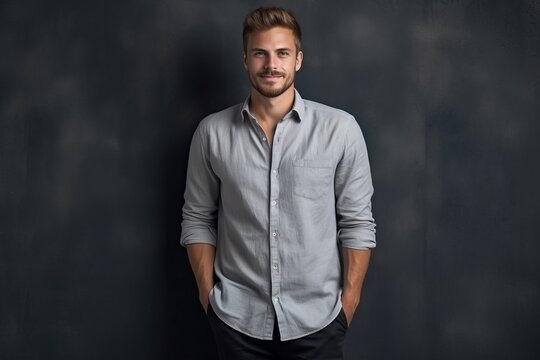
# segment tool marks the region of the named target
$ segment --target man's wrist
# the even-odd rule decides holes
[[[360,302],[360,292],[358,291],[347,290],[343,290],[342,295],[342,301],[346,301],[350,303],[352,303],[356,305]]]
[[[200,290],[199,293],[199,300],[205,312],[207,312],[209,301],[209,295],[212,288],[213,287],[207,287],[209,288],[204,287],[206,288]]]
[[[345,314],[348,324],[350,324],[358,306],[360,302],[360,296],[359,292],[343,291],[341,299],[343,310]]]

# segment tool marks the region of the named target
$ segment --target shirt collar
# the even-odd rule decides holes
[[[304,116],[305,112],[305,103],[297,90],[295,88],[295,94],[294,103],[292,109],[286,114],[284,118],[292,117],[300,121],[301,121]],[[249,104],[250,96],[248,96],[244,102],[241,108],[241,115],[244,120],[249,117],[253,117],[249,110]]]

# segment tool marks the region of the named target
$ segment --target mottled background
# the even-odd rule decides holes
[[[185,252],[178,244],[187,155],[191,136],[200,118],[244,99],[249,87],[241,62],[241,22],[246,12],[264,1],[189,1],[185,0],[81,1],[4,0],[0,8],[0,356],[5,359],[215,359],[215,348],[200,306]],[[304,97],[345,109],[356,116],[367,138],[375,186],[374,209],[378,227],[378,244],[366,282],[362,305],[349,332],[346,347],[348,359],[540,359],[540,265],[539,115],[540,1],[407,0],[321,1],[276,1],[294,10],[305,32],[305,61],[296,85]]]

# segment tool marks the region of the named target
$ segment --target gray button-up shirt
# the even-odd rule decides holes
[[[296,91],[293,109],[277,125],[272,146],[268,143],[264,131],[249,111],[249,97],[245,102],[209,116],[201,121],[193,137],[190,151],[183,214],[181,244],[207,243],[216,246],[215,271],[218,281],[210,293],[210,303],[217,316],[234,329],[255,338],[272,339],[274,321],[278,322],[281,340],[295,339],[315,332],[325,327],[337,316],[341,308],[342,273],[339,246],[356,249],[375,248],[375,225],[371,209],[372,185],[366,145],[358,124],[350,114],[315,102],[303,100]]]

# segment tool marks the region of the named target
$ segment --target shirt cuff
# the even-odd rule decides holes
[[[211,245],[216,246],[216,232],[215,228],[207,226],[191,226],[187,227],[183,227],[180,242],[181,245],[184,246],[192,244],[207,244]]]
[[[362,228],[364,229],[340,229],[338,237],[340,243],[343,248],[358,249],[371,249],[376,247],[376,241],[375,234],[374,230],[368,229]]]

